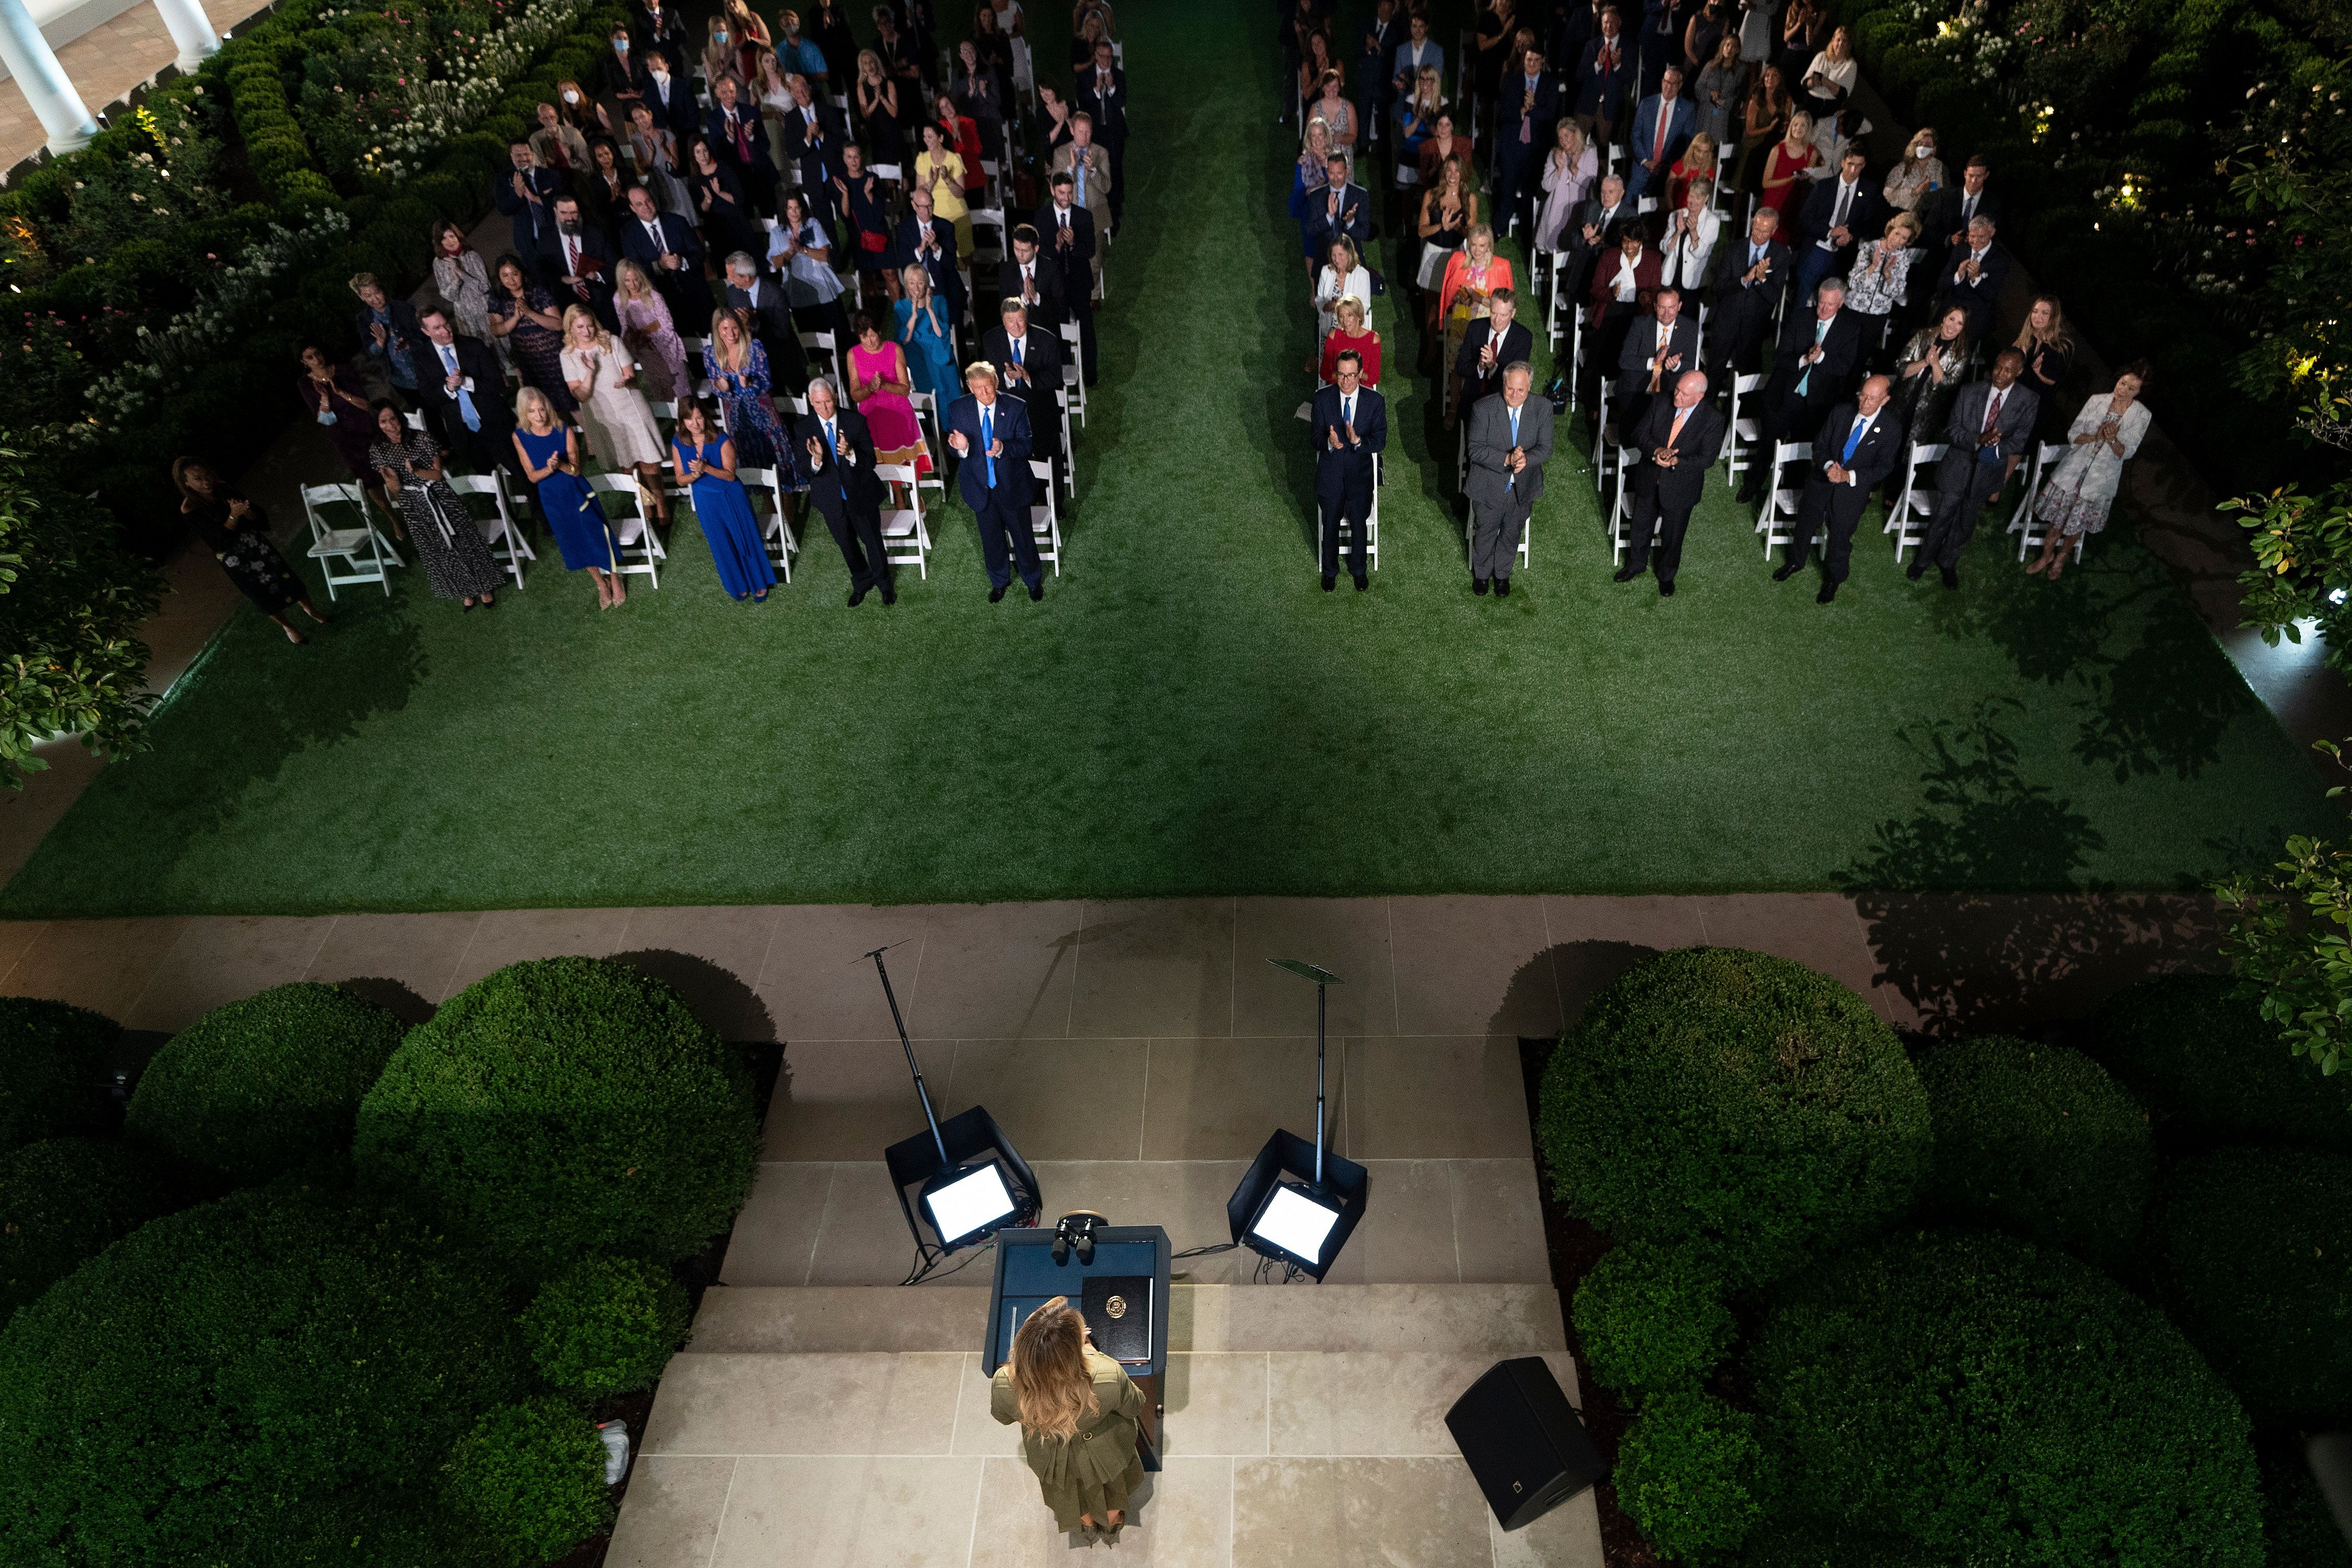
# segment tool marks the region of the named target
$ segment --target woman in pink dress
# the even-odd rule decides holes
[[[614,306],[623,330],[624,342],[638,363],[640,384],[646,396],[656,401],[669,402],[690,398],[692,384],[686,371],[683,345],[666,301],[662,300],[642,265],[633,260],[623,260],[617,268]]]
[[[932,465],[919,420],[910,403],[911,374],[899,343],[886,339],[872,318],[861,310],[852,320],[856,339],[848,354],[851,401],[867,421],[877,464],[911,464],[919,473],[929,473]]]

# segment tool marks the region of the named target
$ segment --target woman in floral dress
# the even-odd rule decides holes
[[[306,586],[268,537],[266,515],[196,458],[182,458],[173,463],[173,478],[183,497],[181,510],[214,554],[235,586],[283,630],[289,641],[299,646],[310,640],[293,626],[286,612],[297,604],[316,625],[328,621],[309,600]]]
[[[739,317],[723,308],[713,314],[710,337],[703,349],[704,373],[721,403],[728,429],[740,467],[770,468],[778,467],[778,455],[787,450],[782,425],[771,400],[771,370],[764,348],[746,332]]]
[[[479,604],[490,608],[502,574],[462,497],[446,483],[441,454],[431,434],[409,429],[396,406],[385,398],[371,405],[378,436],[369,454],[387,490],[406,519],[408,537],[417,548],[431,593],[438,598],[458,598],[465,612]]]
[[[444,220],[435,226],[430,236],[435,285],[443,301],[447,304],[460,331],[478,339],[489,339],[488,308],[490,292],[488,269],[482,257],[467,246],[463,231],[454,223]]]
[[[686,370],[684,350],[667,302],[660,296],[642,266],[634,260],[623,260],[616,269],[615,310],[623,328],[623,341],[638,365],[638,383],[646,396],[660,402],[676,402],[690,396],[693,389]]]
[[[562,321],[551,297],[545,289],[527,282],[519,258],[510,254],[500,257],[496,266],[497,286],[487,307],[491,341],[505,343],[510,363],[524,383],[545,395],[560,417],[575,413],[578,405],[566,385],[561,364]]]

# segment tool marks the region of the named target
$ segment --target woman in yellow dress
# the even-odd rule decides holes
[[[957,237],[959,261],[969,263],[973,254],[973,231],[964,194],[965,167],[961,155],[945,146],[943,128],[934,122],[926,122],[921,129],[924,150],[916,156],[915,185],[931,192],[935,216],[953,223]]]
[[[1058,1295],[1035,1310],[1016,1331],[1009,1359],[993,1375],[991,1413],[998,1423],[1021,1425],[1024,1458],[1037,1477],[1045,1500],[1064,1533],[1100,1534],[1115,1542],[1123,1525],[1129,1494],[1144,1479],[1137,1440],[1145,1395],[1118,1363],[1092,1348],[1081,1313]]]

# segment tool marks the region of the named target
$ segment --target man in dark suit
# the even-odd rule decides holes
[[[1531,360],[1532,334],[1528,327],[1516,321],[1516,293],[1509,288],[1498,288],[1490,298],[1490,317],[1469,322],[1453,372],[1455,381],[1453,406],[1457,411],[1468,409],[1478,401],[1499,392],[1504,370],[1512,363]]]
[[[779,177],[771,156],[764,125],[758,107],[743,100],[740,84],[730,74],[712,84],[713,103],[704,118],[704,135],[719,162],[733,167],[743,187],[747,203],[760,216],[773,216],[776,210],[775,196]]]
[[[1056,332],[1067,314],[1064,279],[1057,262],[1044,252],[1038,231],[1029,223],[1016,224],[1010,236],[1011,256],[999,266],[998,294],[999,300],[1022,301],[1034,323]]]
[[[1546,69],[1542,52],[1530,47],[1521,56],[1519,69],[1503,74],[1495,106],[1493,218],[1498,238],[1516,224],[1526,230],[1542,165],[1551,147],[1559,110],[1557,87]]]
[[[955,321],[961,323],[967,314],[969,296],[957,265],[957,238],[952,222],[935,216],[933,201],[929,189],[918,187],[909,195],[910,215],[899,222],[893,237],[893,267],[921,266],[929,279],[934,292],[946,303]]]
[[[1785,563],[1772,574],[1776,582],[1784,581],[1804,568],[1816,531],[1826,531],[1822,581],[1816,602],[1829,605],[1848,575],[1853,535],[1873,492],[1889,478],[1903,458],[1906,437],[1901,419],[1882,416],[1892,388],[1888,377],[1877,374],[1864,381],[1855,402],[1832,408],[1812,442],[1811,459]]]
[[[1692,369],[1674,379],[1671,395],[1655,398],[1631,428],[1630,442],[1642,455],[1631,479],[1633,498],[1628,562],[1614,574],[1615,582],[1629,582],[1651,568],[1652,533],[1659,534],[1655,569],[1660,596],[1672,596],[1690,517],[1702,494],[1706,474],[1721,449],[1726,419],[1706,399],[1708,382],[1705,374]]]
[[[1564,76],[1575,70],[1582,60],[1586,46],[1599,32],[1602,0],[1569,0],[1551,20],[1546,45],[1547,58],[1558,62]],[[1573,84],[1564,81],[1563,85],[1573,90]]]
[[[1365,24],[1355,76],[1360,125],[1385,121],[1392,96],[1391,74],[1393,54],[1402,38],[1404,30],[1395,18],[1396,0],[1378,0],[1372,18]]]
[[[504,372],[493,350],[480,340],[458,334],[445,310],[435,305],[421,312],[420,401],[446,456],[456,468],[487,475],[502,464],[518,483],[535,518],[541,517],[535,486],[530,484],[511,436],[516,423],[505,395]]]
[[[647,56],[658,47],[677,62],[674,68],[680,77],[684,76],[685,55],[689,44],[688,26],[677,6],[661,0],[639,0],[631,7],[630,28],[638,53]]]
[[[1603,5],[1599,17],[1599,33],[1586,43],[1577,68],[1579,87],[1576,112],[1592,132],[1595,146],[1605,146],[1611,141],[1614,126],[1622,116],[1627,88],[1632,77],[1629,42],[1622,35],[1621,16],[1613,5]]]
[[[1680,374],[1698,368],[1700,335],[1696,315],[1683,315],[1681,290],[1662,286],[1654,296],[1652,321],[1634,321],[1629,329],[1616,367],[1617,403],[1616,416],[1621,430],[1629,430],[1661,393],[1672,393],[1677,386]]]
[[[1811,310],[1791,312],[1776,347],[1772,374],[1764,389],[1759,432],[1766,442],[1809,441],[1817,434],[1830,409],[1845,400],[1853,375],[1861,362],[1864,322],[1859,313],[1843,311],[1845,291],[1842,279],[1831,278],[1818,284]],[[1769,454],[1759,454],[1759,460],[1751,465],[1738,497],[1744,502],[1757,500],[1772,476]]]
[[[1034,223],[1044,243],[1044,253],[1055,259],[1064,280],[1065,297],[1070,316],[1080,328],[1082,373],[1085,384],[1091,388],[1097,382],[1097,349],[1092,298],[1092,266],[1097,246],[1091,214],[1074,200],[1074,183],[1066,171],[1055,174],[1049,183],[1050,200],[1039,209]]]
[[[748,318],[750,332],[767,353],[772,385],[785,391],[804,384],[809,377],[807,363],[783,289],[776,280],[761,276],[756,261],[748,253],[737,252],[726,258],[723,300],[728,308]]]
[[[1115,65],[1112,46],[1108,40],[1097,42],[1091,64],[1081,68],[1073,84],[1072,105],[1075,111],[1089,116],[1095,139],[1102,143],[1108,155],[1110,172],[1109,209],[1114,228],[1121,222],[1126,182],[1123,155],[1128,142],[1127,85],[1123,71]]]
[[[1999,221],[2001,207],[1998,196],[1988,188],[1990,171],[1990,158],[1979,153],[1969,157],[1959,184],[1940,189],[1929,209],[1922,242],[1931,247],[1954,247],[1967,239],[1969,222],[1980,215]]]
[[[1937,319],[1956,307],[1969,313],[1970,341],[1980,341],[1992,322],[1995,306],[2011,266],[2010,255],[1996,239],[1994,220],[1981,213],[1969,224],[1966,239],[1948,254],[1937,279],[1939,293],[1934,309]]]
[[[1631,131],[1632,167],[1627,183],[1627,194],[1637,200],[1646,194],[1656,194],[1663,203],[1670,171],[1687,147],[1698,126],[1696,106],[1682,94],[1683,74],[1679,67],[1669,66],[1663,73],[1657,92],[1642,100],[1635,110]]]
[[[1878,237],[1888,216],[1883,199],[1863,181],[1865,156],[1858,148],[1851,148],[1843,154],[1838,177],[1815,184],[1797,218],[1799,257],[1796,273],[1796,304],[1809,304],[1814,287],[1825,277],[1847,273],[1862,239]]]
[[[705,277],[705,247],[693,225],[676,214],[660,212],[646,187],[635,186],[628,191],[629,216],[620,222],[623,256],[644,268],[670,310],[674,324],[683,336],[705,336],[716,305]]]
[[[1032,322],[1019,298],[1008,296],[1000,301],[1000,325],[988,331],[982,341],[982,357],[995,366],[1003,394],[1029,405],[1033,455],[1051,462],[1060,458],[1060,392],[1063,383],[1061,342],[1054,332]]]
[[[1328,184],[1323,193],[1308,197],[1305,234],[1319,266],[1327,261],[1331,245],[1340,237],[1351,239],[1360,251],[1370,242],[1371,202],[1368,191],[1349,179],[1349,160],[1335,154],[1327,161]]]
[[[1937,469],[1938,500],[1918,551],[1906,573],[1909,580],[1918,580],[1930,562],[1938,566],[1945,587],[1958,588],[1957,563],[1984,508],[1998,500],[2007,479],[2032,448],[2039,409],[2036,393],[2018,382],[2025,365],[2021,353],[2011,348],[1996,357],[1988,380],[1966,384],[1958,395],[1947,426],[1948,450]]]
[[[553,169],[539,167],[527,142],[517,141],[509,145],[510,168],[493,183],[491,193],[496,209],[509,218],[512,231],[512,249],[522,265],[529,281],[540,281],[541,241],[554,231],[553,201],[568,189],[563,176]]]
[[[839,112],[832,104],[817,100],[806,78],[796,73],[787,81],[793,106],[783,110],[782,121],[786,156],[796,165],[802,193],[832,227],[838,231],[836,204],[832,182],[844,173],[843,151],[850,140]]]
[[[1704,349],[1711,386],[1728,388],[1732,375],[1754,373],[1760,363],[1760,347],[1789,278],[1789,248],[1778,237],[1779,216],[1774,208],[1759,205],[1744,239],[1727,236],[1717,243],[1710,263],[1708,288],[1712,306],[1710,325]]]
[[[1637,211],[1636,204],[1627,196],[1623,179],[1614,174],[1601,176],[1593,194],[1578,205],[1563,233],[1569,256],[1569,274],[1563,280],[1563,292],[1572,300],[1581,300],[1589,289],[1596,258],[1618,247],[1621,225],[1632,221]]]
[[[605,235],[583,220],[577,199],[566,194],[553,201],[555,226],[541,244],[540,268],[544,284],[553,296],[559,313],[567,304],[577,303],[587,307],[610,331],[620,331],[614,307],[614,268],[617,259]]]
[[[656,127],[672,132],[679,142],[678,155],[682,164],[691,156],[687,151],[688,142],[702,134],[702,117],[691,80],[681,58],[676,59],[656,51],[647,60],[648,74],[642,99],[655,118]]]
[[[1044,597],[1043,574],[1032,531],[1033,479],[1028,466],[1032,437],[1028,409],[1018,398],[1000,396],[997,374],[987,363],[975,363],[966,371],[967,395],[953,399],[946,415],[947,443],[959,458],[958,490],[978,522],[992,604],[1003,600],[1016,567],[1034,602]]]
[[[1368,590],[1367,552],[1374,482],[1374,457],[1384,449],[1386,438],[1385,402],[1376,390],[1360,385],[1360,357],[1352,350],[1343,350],[1336,359],[1334,383],[1318,391],[1311,405],[1320,534],[1321,587],[1328,593],[1334,588],[1339,569],[1342,524],[1354,524],[1349,546],[1349,569],[1358,591]]]
[[[1501,390],[1471,408],[1467,429],[1468,468],[1464,489],[1473,510],[1471,564],[1473,594],[1486,594],[1490,578],[1497,596],[1508,596],[1510,574],[1521,535],[1543,490],[1544,467],[1553,451],[1553,415],[1549,401],[1531,398],[1533,367],[1523,362],[1506,366]]]
[[[404,408],[411,405],[429,374],[418,362],[424,341],[416,311],[407,300],[391,298],[373,273],[359,273],[351,279],[350,286],[362,304],[354,318],[355,331],[365,353],[383,370],[396,401]]]
[[[819,509],[848,566],[853,586],[846,604],[856,608],[869,591],[878,587],[884,605],[895,605],[896,597],[880,530],[879,510],[884,497],[867,422],[856,409],[841,408],[830,381],[820,379],[807,384],[810,414],[793,422],[791,459],[796,474],[807,482],[811,501]]]

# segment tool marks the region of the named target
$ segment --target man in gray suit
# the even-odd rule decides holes
[[[1510,573],[1523,530],[1542,490],[1543,467],[1552,453],[1552,409],[1546,400],[1531,400],[1532,367],[1524,361],[1507,365],[1499,392],[1479,401],[1471,411],[1467,435],[1469,467],[1465,489],[1473,509],[1472,567],[1474,594],[1486,594],[1490,578],[1497,596],[1508,595]]]
[[[1964,386],[1957,398],[1947,426],[1948,452],[1938,467],[1938,501],[1918,553],[1906,573],[1908,579],[1918,580],[1930,562],[1937,565],[1946,588],[1958,588],[1957,563],[1984,508],[1997,501],[2009,478],[2032,447],[2038,414],[2038,396],[2030,387],[2017,384],[2024,363],[2021,353],[2011,348],[1996,357],[1989,380]]]

